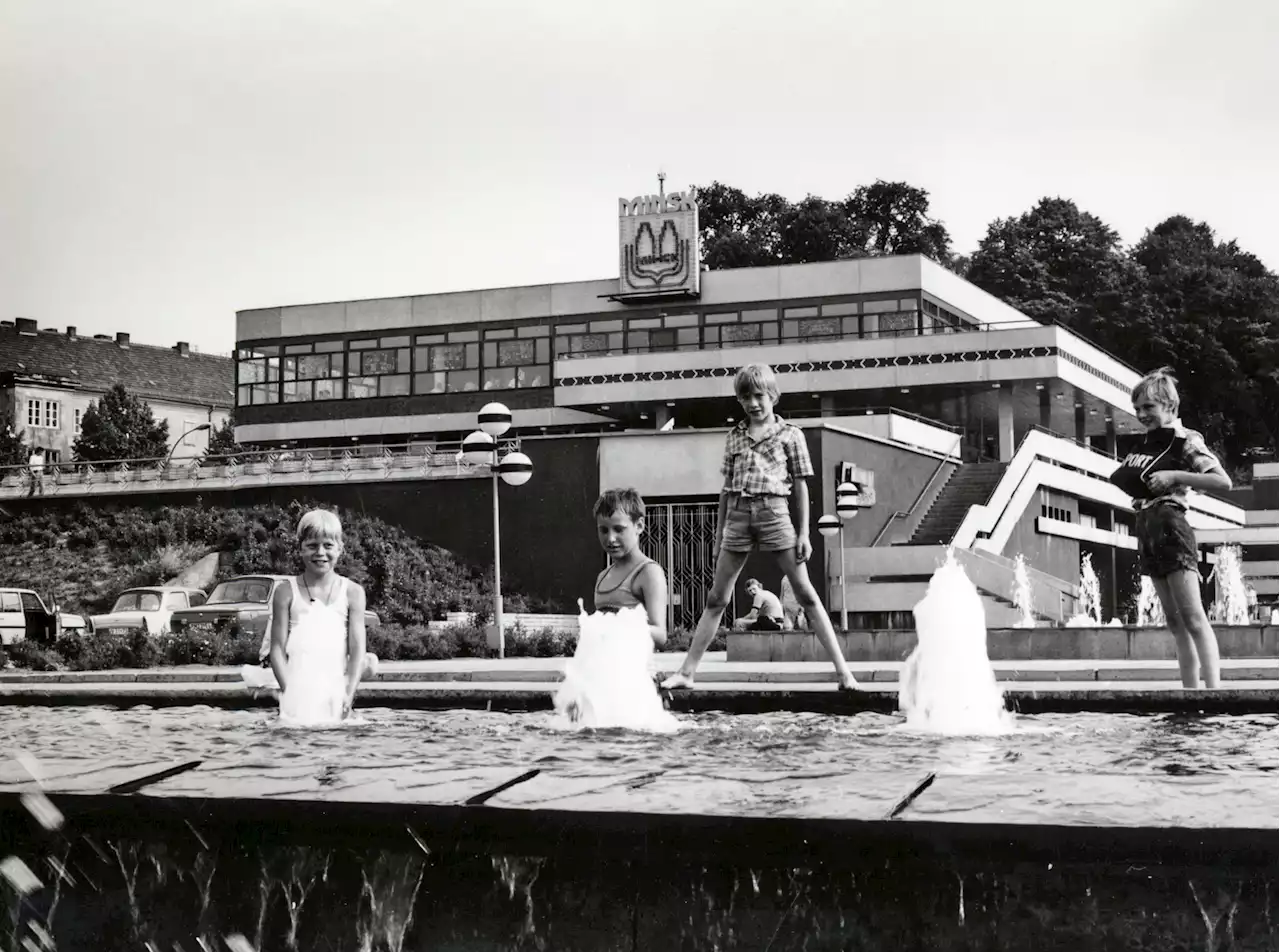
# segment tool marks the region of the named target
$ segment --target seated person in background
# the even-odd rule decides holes
[[[752,598],[752,608],[747,615],[735,620],[734,626],[735,630],[775,631],[782,630],[784,615],[781,602],[777,596],[766,590],[756,578],[747,579],[745,586],[748,596]]]
[[[783,630],[808,630],[809,626],[805,611],[796,598],[789,580],[784,575],[780,588],[780,597],[783,613]]]

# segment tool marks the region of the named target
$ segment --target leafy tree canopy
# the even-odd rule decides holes
[[[155,421],[150,407],[146,402],[128,392],[123,384],[117,383],[98,401],[92,403],[82,416],[80,433],[73,446],[73,454],[77,460],[98,461],[164,458],[168,452],[168,421]]]

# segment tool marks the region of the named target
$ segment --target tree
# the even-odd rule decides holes
[[[9,466],[26,465],[30,457],[30,449],[25,442],[25,434],[20,430],[15,429],[10,421],[4,420],[0,430],[0,467]]]
[[[696,189],[699,211],[702,262],[714,270],[847,259],[876,255],[923,253],[946,265],[950,261],[949,238],[945,226],[928,217],[928,193],[905,183],[878,181],[871,186],[861,186],[843,200],[830,200],[812,195],[795,204],[774,193],[750,197],[738,189],[716,182]]]
[[[950,260],[950,237],[944,225],[928,216],[929,192],[902,182],[887,182],[878,179],[872,186],[859,186],[844,202],[846,212],[860,234],[862,252],[867,255],[922,254],[944,265]]]
[[[699,217],[701,257],[704,264],[714,270],[771,265],[780,263],[781,216],[790,204],[779,195],[771,194],[748,198],[741,190],[713,181],[709,186],[696,188]]]
[[[1110,291],[1130,284],[1137,275],[1125,274],[1126,264],[1117,233],[1096,217],[1077,208],[1074,202],[1059,198],[1044,198],[1031,210],[1018,217],[994,220],[972,258],[967,275],[968,280],[1043,323],[1059,322],[1071,326],[1089,322],[1088,306],[1108,296]]]
[[[1274,455],[1277,444],[1277,390],[1278,280],[1256,257],[1241,250],[1235,242],[1218,243],[1210,226],[1178,214],[1149,229],[1131,251],[1133,262],[1145,270],[1168,362],[1178,375],[1189,416],[1224,453],[1229,464],[1242,465],[1255,447]]]
[[[851,219],[843,203],[828,201],[819,197],[810,195],[800,202],[786,206],[780,217],[780,256],[783,263],[799,263],[820,262],[862,257],[865,235],[857,222]]]
[[[123,384],[116,383],[99,401],[92,402],[82,417],[80,434],[73,445],[73,454],[77,460],[94,461],[153,459],[165,457],[168,451],[168,421],[156,421],[148,404],[139,398],[129,394]]]
[[[222,425],[211,431],[205,458],[233,456],[245,452],[245,448],[235,440],[235,432],[234,411],[227,416]]]

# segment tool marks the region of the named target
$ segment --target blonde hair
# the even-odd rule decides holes
[[[1135,404],[1145,396],[1177,413],[1180,405],[1180,399],[1177,387],[1177,380],[1171,367],[1165,366],[1152,371],[1145,375],[1132,389],[1131,398]]]
[[[769,397],[772,402],[776,402],[780,396],[780,392],[774,372],[769,365],[761,363],[753,363],[742,367],[736,374],[734,383],[735,395],[740,398],[744,397],[754,390],[759,389]]]
[[[313,537],[317,537],[323,540],[329,539],[343,544],[343,533],[341,523],[337,515],[329,510],[319,509],[312,509],[305,513],[299,521],[296,533],[297,544],[301,545]]]

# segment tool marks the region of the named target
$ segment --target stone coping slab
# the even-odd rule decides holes
[[[1027,681],[1003,685],[1008,707],[1024,713],[1086,711],[1260,713],[1276,713],[1280,696],[1280,680],[1249,680],[1214,690],[1186,691],[1177,682],[1145,680],[1141,681]],[[809,711],[827,713],[897,710],[897,687],[895,683],[867,682],[858,693],[837,693],[833,678],[792,683],[700,681],[694,689],[664,693],[673,712],[724,711],[732,713],[759,713],[775,711]],[[253,694],[237,683],[46,683],[0,685],[0,705],[192,706],[207,705],[229,708],[274,707],[277,701],[268,693]],[[376,683],[363,686],[357,696],[358,706],[418,709],[478,708],[513,711],[547,710],[551,708],[555,684],[512,681],[424,681]]]
[[[964,854],[1143,863],[1178,859],[1215,865],[1274,867],[1279,858],[1275,776],[1243,774],[1179,776],[999,772],[986,774],[808,770],[773,776],[725,767],[716,771],[615,769],[484,767],[455,768],[403,761],[373,767],[250,765],[227,761],[205,761],[168,777],[174,762],[98,764],[87,761],[42,762],[43,791],[76,829],[98,832],[131,826],[152,836],[198,836],[200,824],[265,824],[276,836],[300,836],[310,842],[363,829],[381,837],[418,837],[455,844],[471,839],[522,843],[541,854],[603,839],[612,847],[723,852],[734,856],[847,857],[849,850],[898,844],[898,848]],[[0,819],[25,813],[20,798],[37,787],[25,769],[10,764],[0,771]],[[143,780],[137,793],[110,793],[109,786]]]
[[[409,682],[484,682],[556,684],[562,680],[567,658],[522,659],[458,659],[447,661],[382,662],[377,678],[365,684],[378,686]],[[999,681],[1176,681],[1179,675],[1176,660],[1140,660],[1116,661],[1039,659],[1023,661],[992,661],[991,668]],[[242,684],[239,666],[185,666],[166,668],[39,672],[0,671],[0,690],[6,685],[62,684],[153,684],[176,685],[203,684]],[[826,658],[816,661],[764,662],[704,661],[698,672],[699,683],[719,682],[788,684],[810,682],[834,682],[836,675]],[[1280,675],[1280,659],[1222,659],[1223,680],[1276,680]],[[903,662],[850,662],[850,668],[861,682],[898,682]],[[682,655],[660,656],[651,667],[655,672],[668,673],[678,668]]]
[[[1094,628],[994,628],[987,631],[988,656],[994,661],[1033,660],[1177,660],[1174,639],[1166,627],[1106,626]],[[729,661],[781,662],[825,660],[825,653],[812,631],[786,632],[735,632],[725,635]],[[901,661],[917,644],[916,632],[910,628],[837,632],[837,637],[847,661]],[[1222,658],[1280,659],[1280,627],[1256,624],[1244,626],[1214,625]]]

